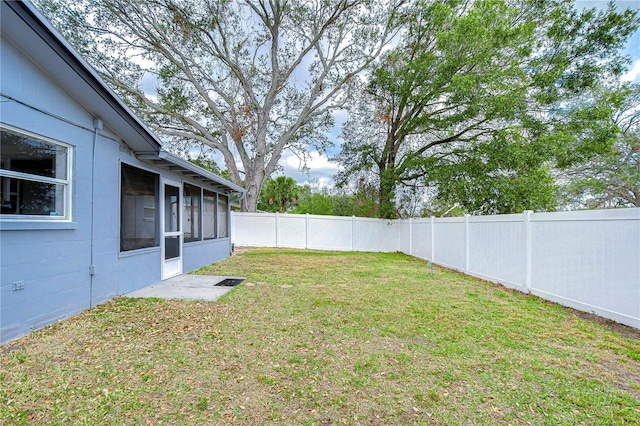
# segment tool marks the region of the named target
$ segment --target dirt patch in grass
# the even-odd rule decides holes
[[[640,340],[640,330],[614,321],[594,314],[566,308],[573,311],[574,315],[586,320],[592,322],[596,323],[605,328],[611,330],[620,335],[631,339]]]
[[[231,254],[233,256],[242,254],[250,250],[250,248],[244,247],[234,247],[234,248]]]
[[[248,279],[217,302],[164,301],[155,299],[118,299],[16,341],[0,350],[0,424],[292,424],[330,425],[349,424],[637,424],[640,420],[638,339],[576,316],[575,311],[437,267],[433,277],[424,261],[398,254],[342,253],[284,250],[251,249],[199,272],[217,275],[244,276]]]

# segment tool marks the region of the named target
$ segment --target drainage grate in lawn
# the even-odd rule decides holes
[[[227,278],[216,284],[214,285],[217,286],[224,286],[231,287],[236,286],[245,280],[245,278]]]

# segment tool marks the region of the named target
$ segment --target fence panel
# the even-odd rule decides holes
[[[487,216],[469,217],[469,228],[468,232],[469,238],[469,274],[500,283],[508,287],[526,290],[526,226],[523,215],[499,215],[497,216]]]
[[[466,261],[465,254],[466,250],[465,245],[465,218],[440,218],[435,221],[433,230],[434,248],[433,257],[435,262],[457,270],[464,271]]]
[[[239,214],[234,212],[231,219],[232,233],[232,242],[240,246],[269,247],[276,247],[276,218],[275,214],[252,213],[245,213]]]
[[[635,317],[636,327],[640,327],[640,219],[640,209],[622,209],[605,211],[589,211],[533,214],[531,219],[532,241],[531,291],[540,296],[578,309],[594,312],[625,324]]]
[[[353,243],[352,238],[352,227],[353,225],[351,217],[344,217],[322,216],[309,215],[309,243],[308,248],[312,249],[327,250],[348,251],[352,250]]]
[[[306,228],[307,219],[305,215],[290,215],[287,214],[283,215],[278,215],[278,247],[299,248],[306,248],[307,241]]]
[[[393,244],[392,242],[397,232],[392,221],[384,221],[376,219],[362,218],[353,218],[353,250],[358,251],[387,252]]]
[[[407,253],[425,260],[432,260],[432,246],[431,223],[431,219],[413,219],[411,227],[411,251],[405,251]]]
[[[394,252],[401,252],[409,254],[412,250],[412,240],[411,236],[413,221],[409,219],[410,220],[395,220],[390,223],[390,232],[389,236],[393,239],[387,251]]]

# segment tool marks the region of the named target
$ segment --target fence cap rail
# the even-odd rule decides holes
[[[640,220],[640,208],[621,208],[617,209],[595,210],[564,211],[562,212],[546,212],[534,213],[530,216],[532,221],[582,221],[605,220]]]

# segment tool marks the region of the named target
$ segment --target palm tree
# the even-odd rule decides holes
[[[293,206],[297,204],[297,200],[299,192],[299,188],[296,182],[293,178],[285,176],[279,176],[274,179],[269,178],[265,184],[260,194],[260,201],[258,206],[259,210],[283,213]]]

